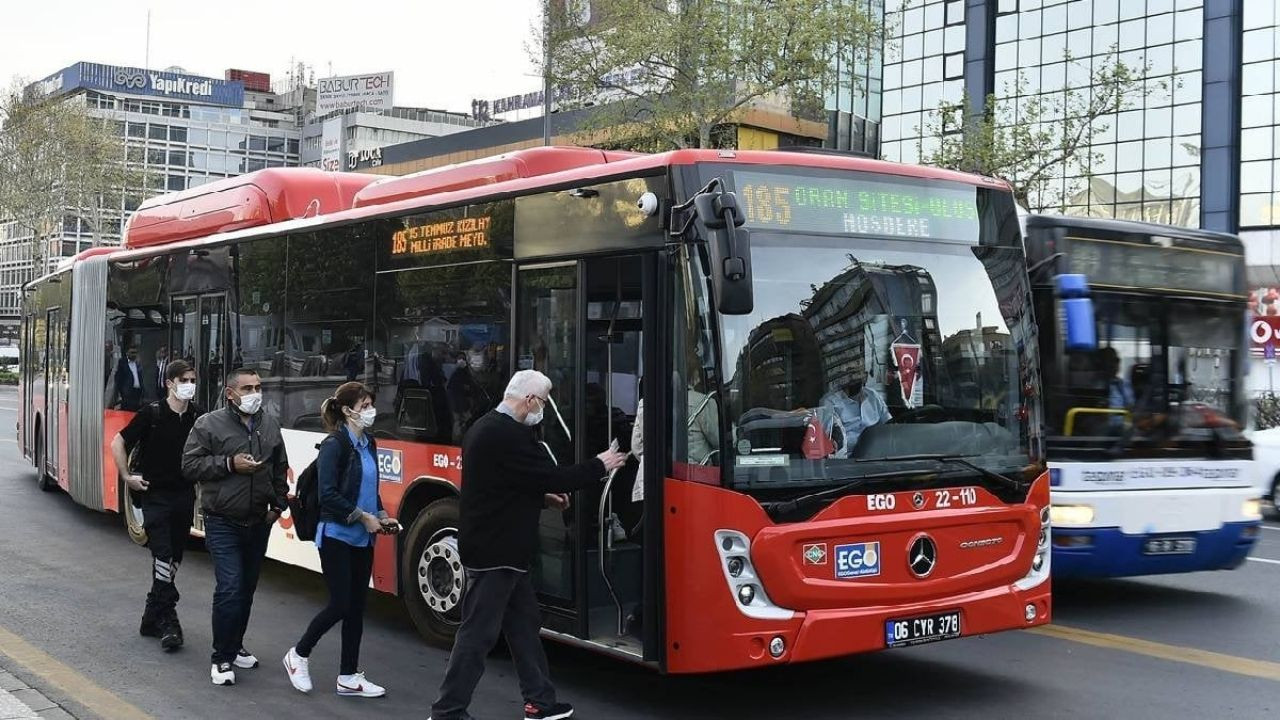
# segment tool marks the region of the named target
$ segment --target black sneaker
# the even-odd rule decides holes
[[[178,619],[174,618],[165,624],[161,633],[160,644],[163,650],[170,652],[174,651],[183,646],[184,640],[181,626]]]
[[[564,703],[558,703],[552,706],[545,708],[540,708],[530,703],[525,703],[525,720],[563,720],[572,716],[574,712],[573,708],[570,704]]]

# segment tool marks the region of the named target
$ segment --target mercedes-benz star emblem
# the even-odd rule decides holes
[[[928,535],[920,535],[911,543],[908,553],[908,561],[910,569],[915,576],[922,578],[928,576],[936,566],[937,558],[937,550],[935,542]]]
[[[918,510],[922,508],[925,502],[923,493],[919,492],[915,492],[912,497],[913,508]]]

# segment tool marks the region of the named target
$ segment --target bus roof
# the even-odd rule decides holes
[[[271,168],[213,182],[186,190],[159,196],[144,201],[132,216],[124,231],[123,246],[133,249],[191,239],[248,227],[272,224],[283,221],[337,212],[351,207],[357,192],[378,179],[368,174],[323,172],[314,168]]]
[[[1243,244],[1239,237],[1231,234],[1186,227],[1117,219],[1055,214],[1031,214],[1026,216],[1027,228],[1076,228],[1098,232],[1137,236],[1159,236],[1190,239],[1211,243],[1233,246],[1243,253]]]
[[[955,182],[1007,191],[1007,184],[997,179],[931,167],[901,164],[848,155],[791,152],[693,149],[647,154],[606,151],[577,147],[548,147],[528,149],[399,177],[382,178],[371,174],[323,172],[313,168],[285,168],[264,170],[153,198],[143,203],[126,227],[124,247],[116,250],[125,258],[148,254],[143,251],[162,245],[196,246],[273,232],[291,231],[409,213],[426,205],[445,207],[464,204],[486,197],[509,197],[551,187],[567,187],[619,177],[649,175],[668,167],[712,163],[766,166],[784,166],[856,171]]]

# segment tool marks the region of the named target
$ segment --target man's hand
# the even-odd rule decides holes
[[[570,506],[570,495],[563,493],[549,493],[544,496],[546,508],[562,511],[567,510]]]
[[[234,456],[233,461],[233,467],[236,473],[241,474],[251,474],[258,470],[262,465],[262,463],[255,461],[252,456],[246,453],[241,453]]]
[[[149,489],[149,484],[141,475],[131,474],[125,477],[127,486],[132,490],[138,492],[143,492]]]
[[[604,463],[606,472],[610,472],[623,465],[626,459],[626,454],[612,447],[611,448],[595,456]]]
[[[279,518],[281,514],[273,510],[269,510],[266,515],[265,520],[268,525],[274,524]]]

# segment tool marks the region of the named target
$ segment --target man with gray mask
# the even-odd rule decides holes
[[[187,440],[183,457],[183,475],[200,483],[206,547],[214,565],[216,585],[212,605],[213,645],[211,679],[214,685],[234,685],[234,668],[257,668],[258,660],[242,646],[271,528],[286,506],[288,462],[278,420],[261,410],[263,385],[256,371],[242,368],[228,374],[224,391],[226,407],[198,418]]]
[[[471,717],[466,713],[473,693],[484,672],[485,658],[503,633],[519,678],[526,720],[560,720],[571,716],[574,708],[558,701],[548,675],[548,666],[540,635],[541,614],[529,571],[538,540],[538,522],[542,507],[568,508],[568,493],[598,483],[627,457],[614,446],[586,462],[569,467],[557,467],[547,451],[536,442],[533,429],[543,418],[552,387],[551,379],[536,370],[521,370],[511,378],[500,405],[476,421],[463,439],[459,548],[466,570],[467,586],[462,602],[462,621],[458,630],[438,699],[431,709],[434,720],[458,720]]]

